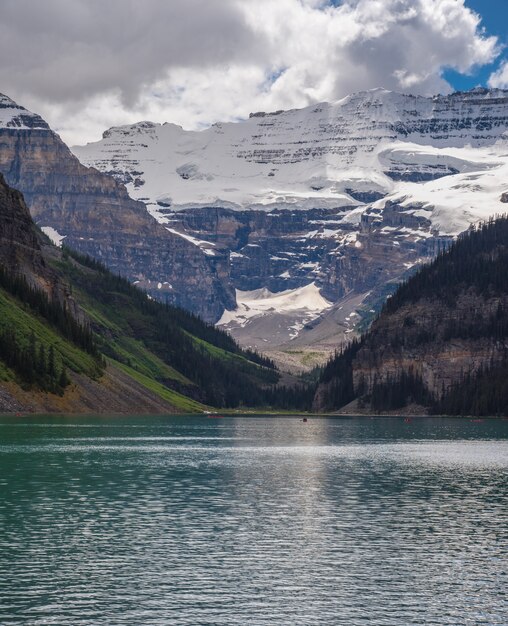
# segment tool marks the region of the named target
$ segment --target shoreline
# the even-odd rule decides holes
[[[244,411],[233,412],[227,410],[210,413],[142,413],[131,412],[127,413],[94,413],[90,412],[82,413],[71,413],[61,412],[57,413],[37,412],[19,412],[0,413],[0,418],[35,418],[39,417],[56,418],[65,418],[124,419],[136,417],[141,418],[201,418],[216,419],[239,418],[289,418],[326,419],[380,419],[395,418],[404,419],[409,421],[421,419],[452,419],[463,420],[467,419],[475,421],[492,420],[508,421],[508,416],[445,415],[440,415],[392,413],[371,414],[343,413],[318,413],[286,412],[282,413],[274,412],[248,412]]]

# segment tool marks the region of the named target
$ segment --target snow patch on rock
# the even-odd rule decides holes
[[[230,328],[234,326],[244,327],[255,318],[266,316],[281,315],[289,318],[287,328],[291,338],[295,337],[304,325],[315,319],[324,311],[333,305],[323,297],[314,282],[300,288],[274,293],[265,288],[249,291],[236,290],[237,308],[232,311],[226,310],[216,325]]]
[[[40,229],[47,235],[54,245],[59,246],[57,247],[62,247],[63,241],[67,235],[60,235],[57,230],[52,227],[47,227],[47,226]]]

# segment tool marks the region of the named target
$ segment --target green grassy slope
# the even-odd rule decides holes
[[[34,335],[38,346],[43,345],[47,353],[52,345],[54,349],[57,370],[62,364],[74,372],[86,375],[94,379],[100,376],[102,368],[100,362],[65,338],[44,319],[38,316],[20,301],[0,288],[0,330],[7,329],[11,332],[15,332],[20,345],[28,346],[32,335]],[[8,370],[4,365],[4,372]]]
[[[0,344],[0,381],[16,381],[23,389],[64,395],[74,373],[99,382],[107,368],[116,368],[136,384],[183,413],[199,412],[211,407],[236,407],[266,404],[268,388],[277,382],[278,374],[269,361],[253,353],[242,351],[229,336],[184,311],[152,301],[143,293],[123,279],[113,275],[97,262],[67,250],[60,251],[46,243],[42,246],[45,259],[60,285],[64,285],[81,312],[79,324],[83,327],[86,340],[77,341],[60,318],[68,312],[67,303],[62,303],[63,311],[49,311],[44,298],[39,303],[39,294],[25,285],[20,286],[7,275],[0,288],[0,342],[4,338],[4,353]],[[15,351],[25,355],[18,363],[9,358],[9,337],[15,337]],[[39,360],[40,354],[45,373],[29,362]],[[53,372],[51,380],[45,371],[49,368]]]
[[[266,402],[263,387],[277,383],[278,374],[269,361],[250,352],[243,352],[227,334],[203,322],[185,311],[150,300],[146,295],[122,278],[113,275],[98,263],[65,249],[63,254],[53,256],[52,264],[62,278],[72,286],[73,294],[91,321],[101,352],[109,358],[126,366],[136,372],[198,402],[217,407],[255,406]]]

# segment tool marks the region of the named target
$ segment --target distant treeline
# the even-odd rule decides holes
[[[316,389],[316,384],[303,383],[290,386],[284,385],[270,388],[266,390],[265,394],[264,406],[286,411],[312,411],[314,397]]]

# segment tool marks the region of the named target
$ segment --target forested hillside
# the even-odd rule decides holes
[[[90,320],[102,354],[126,366],[142,371],[146,365],[143,353],[147,352],[174,370],[172,374],[160,372],[157,377],[160,382],[206,404],[217,407],[255,406],[264,402],[264,386],[277,382],[278,376],[271,361],[251,351],[242,351],[229,335],[184,310],[152,300],[125,279],[112,274],[98,262],[64,248],[63,253],[54,263],[55,268],[73,287],[73,291]]]
[[[506,376],[508,369],[508,218],[501,218],[472,228],[458,239],[450,249],[440,254],[434,262],[422,268],[389,298],[378,319],[363,337],[330,360],[323,373],[315,399],[315,407],[323,410],[336,410],[349,405],[351,410],[394,411],[410,406],[424,408],[433,413],[459,415],[488,415],[505,414],[508,410],[508,388]]]

